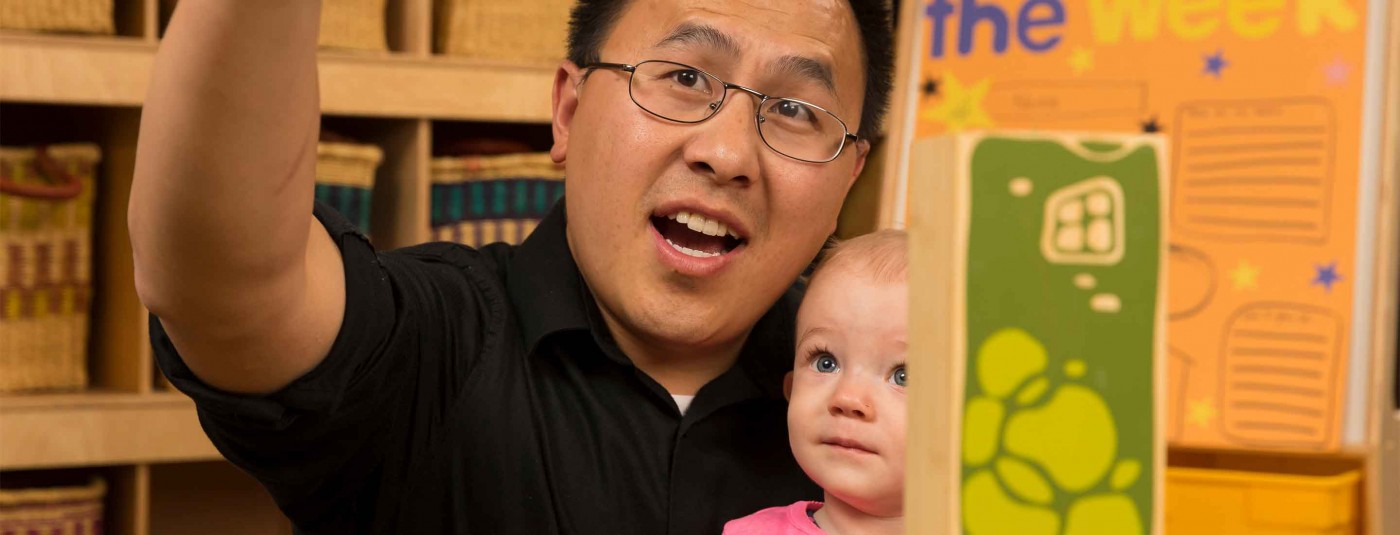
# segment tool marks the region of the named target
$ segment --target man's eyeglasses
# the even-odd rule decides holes
[[[649,60],[633,65],[610,63],[593,63],[583,66],[584,69],[606,69],[619,70],[630,74],[629,93],[634,103],[645,111],[667,120],[690,124],[703,122],[716,114],[723,105],[730,89],[739,90],[759,98],[755,120],[760,137],[768,147],[780,154],[799,161],[814,163],[827,163],[837,158],[847,144],[859,141],[858,136],[850,133],[843,121],[822,107],[798,99],[771,97],[753,89],[725,82],[699,68],[667,61]]]

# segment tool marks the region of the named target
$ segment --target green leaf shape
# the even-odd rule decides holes
[[[1016,398],[1018,405],[1023,406],[1031,405],[1042,399],[1049,387],[1049,380],[1043,376],[1034,379],[1028,383],[1017,393]]]
[[[1047,507],[1019,503],[1005,493],[990,470],[983,470],[969,477],[964,484],[962,499],[963,527],[966,535],[1058,535],[1061,520],[1057,513]]]
[[[977,467],[990,462],[997,450],[1005,409],[998,400],[984,396],[978,396],[968,401],[965,408],[962,450],[964,463],[972,467]]]
[[[1070,505],[1067,514],[1067,520],[1064,535],[1142,535],[1144,531],[1137,507],[1130,497],[1124,494],[1113,493],[1081,497]]]
[[[1048,473],[1057,487],[1071,493],[1084,492],[1105,477],[1116,455],[1117,438],[1115,425],[1107,404],[1097,392],[1078,384],[1066,384],[1057,389],[1047,403],[1037,408],[1018,411],[1009,417],[1005,433],[1004,447],[1010,452],[1038,465]]]
[[[979,348],[977,358],[977,376],[984,393],[997,398],[1005,398],[1011,395],[1016,387],[1027,379],[1045,370],[1048,359],[1046,350],[1042,343],[1023,329],[1017,328],[1004,328],[990,335]]]
[[[1002,483],[1015,495],[1024,500],[1039,505],[1049,505],[1054,496],[1054,492],[1049,483],[1044,477],[1028,464],[1021,460],[1005,456],[997,458],[995,465],[995,470]]]
[[[1122,459],[1116,465],[1110,477],[1110,487],[1114,490],[1121,491],[1131,486],[1137,481],[1141,473],[1141,463],[1135,459]]]

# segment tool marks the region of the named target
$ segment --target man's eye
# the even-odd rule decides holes
[[[810,121],[813,116],[812,110],[807,106],[799,102],[790,100],[782,100],[776,104],[774,111],[778,114],[786,118],[801,121]]]
[[[896,386],[903,387],[907,386],[907,373],[906,368],[901,366],[892,372],[889,379],[890,383]]]
[[[822,355],[814,360],[812,365],[814,370],[820,373],[832,373],[840,369],[834,356],[829,355]]]
[[[669,76],[677,84],[687,88],[708,91],[707,82],[702,74],[694,70],[678,70],[672,72]]]

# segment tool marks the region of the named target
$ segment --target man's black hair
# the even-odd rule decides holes
[[[872,139],[880,130],[880,123],[887,108],[892,82],[893,60],[893,30],[889,0],[848,0],[859,29],[862,45],[862,59],[866,72],[864,103],[857,135],[864,139]],[[568,39],[568,59],[578,66],[600,61],[599,50],[630,0],[579,0],[572,11]],[[610,61],[640,61],[646,58],[609,58]]]

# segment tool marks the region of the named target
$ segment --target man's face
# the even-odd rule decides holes
[[[835,161],[818,164],[793,160],[767,148],[755,128],[756,98],[732,89],[716,115],[699,124],[682,124],[657,117],[638,107],[629,97],[629,74],[603,68],[587,74],[567,62],[561,69],[555,85],[554,157],[566,163],[567,232],[572,253],[612,328],[654,347],[676,347],[701,352],[742,341],[753,324],[795,279],[834,229],[843,198],[863,165],[867,144],[848,145]],[[846,0],[792,0],[751,3],[739,0],[631,0],[601,50],[600,61],[630,64],[663,59],[702,69],[724,80],[774,96],[802,99],[830,110],[853,132],[859,127],[864,81],[859,34]],[[821,83],[823,69],[831,84]]]
[[[788,420],[791,448],[802,469],[827,493],[868,514],[885,517],[902,515],[906,428],[905,369],[907,321],[907,285],[903,283],[875,283],[866,276],[850,273],[847,268],[834,266],[818,274],[804,300],[798,315],[798,342],[794,370],[789,380],[790,398]]]

